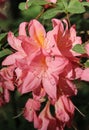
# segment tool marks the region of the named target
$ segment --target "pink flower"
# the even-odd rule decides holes
[[[73,81],[67,78],[66,78],[62,75],[61,74],[59,78],[58,89],[58,97],[62,94],[63,94],[69,97],[77,94],[77,90],[76,86],[73,82]]]
[[[45,56],[41,53],[35,57],[32,61],[31,64],[27,64],[27,66],[25,65],[24,64],[26,64],[26,58],[25,61],[24,60],[23,64],[21,62],[17,63],[19,64],[19,68],[22,70],[20,78],[20,82],[21,81],[23,82],[19,85],[18,90],[22,93],[26,93],[32,91],[33,91],[37,88],[42,84],[43,87],[45,91],[51,98],[56,99],[56,93],[57,89],[56,86],[58,82],[58,78],[59,78],[58,76],[63,70],[67,64],[68,63],[66,59],[65,61],[65,58],[61,57],[55,57]],[[18,71],[17,74],[18,76]],[[25,66],[25,68],[23,67]]]
[[[19,29],[19,36],[17,37],[14,36],[13,33],[9,32],[8,35],[8,41],[11,47],[16,50],[16,52],[12,54],[5,59],[2,64],[5,65],[15,65],[16,68],[15,71],[17,78],[17,83],[18,89],[21,93],[25,93],[33,91],[42,85],[43,86],[45,91],[51,98],[56,99],[56,94],[57,90],[56,86],[58,81],[59,75],[63,70],[68,63],[68,60],[61,55],[54,56],[56,55],[54,53],[50,53],[53,51],[51,50],[54,44],[54,41],[53,41],[49,44],[50,40],[49,42],[50,37],[48,33],[46,34],[44,27],[36,20],[33,20],[28,23],[24,22],[20,24]],[[26,30],[27,24],[28,26],[28,31],[29,35],[27,35]]]
[[[14,80],[13,71],[14,67],[10,66],[11,67],[1,69],[0,72],[0,106],[4,105],[5,103],[9,102],[10,98],[9,93],[9,91],[13,91],[14,89]]]
[[[38,46],[36,44],[38,43],[33,42],[37,40],[34,39],[34,41],[32,40],[31,40],[30,36],[27,36],[26,29],[26,28],[28,24],[27,22],[24,22],[20,24],[19,29],[19,36],[17,37],[16,38],[12,32],[7,33],[9,34],[8,35],[7,39],[9,44],[16,52],[7,57],[6,58],[2,63],[2,65],[11,65],[15,64],[16,61],[24,58],[28,55],[32,55],[31,54],[33,55],[29,57],[32,57],[30,58],[34,57],[34,52],[35,54],[37,49],[38,51]],[[30,35],[33,35],[33,34],[30,33]],[[35,37],[36,34],[34,34],[34,37]],[[30,53],[29,51],[30,48]],[[26,44],[26,48],[25,46]],[[40,25],[41,27],[41,24]]]
[[[15,37],[12,32],[9,32],[8,35],[8,42],[11,47],[15,50],[18,51],[12,54],[7,57],[6,58],[2,63],[2,65],[11,65],[15,64],[15,63],[17,59],[21,59],[27,55],[24,53],[24,51],[21,46],[22,41]]]
[[[0,70],[0,86],[1,86],[6,89],[13,91],[14,89],[14,73],[13,75],[14,71],[14,67],[13,66],[9,66],[11,67],[4,68]]]
[[[58,91],[58,97],[62,94],[67,96],[68,97],[78,94],[77,93],[76,83],[75,85],[73,81],[76,79],[80,79],[81,77],[81,75],[83,71],[79,66],[79,65],[75,63],[69,62],[69,63],[64,70],[59,76],[58,88],[57,86],[58,90],[57,93]]]
[[[10,99],[10,95],[8,89],[4,89],[4,88],[0,86],[0,106],[2,106],[7,103],[8,103]]]
[[[51,51],[51,50],[55,43],[54,42],[53,40],[50,44],[50,39],[49,32],[46,33],[45,29],[44,29],[43,25],[36,20],[34,19],[35,20],[31,20],[28,25],[28,31],[30,36],[29,43],[30,41],[30,45],[27,46],[29,46],[33,45],[34,46],[38,49],[40,49],[42,52],[43,53],[46,55],[48,55]],[[25,50],[24,46],[25,48],[24,44],[23,46],[24,49],[27,53],[27,49]],[[23,40],[23,35],[22,38]],[[25,45],[25,42],[24,43]]]
[[[55,40],[55,45],[53,49],[52,50],[56,55],[59,54],[63,55],[64,56],[70,60],[77,61],[78,59],[74,56],[78,56],[81,54],[76,53],[72,50],[73,46],[77,44],[81,44],[81,38],[77,36],[76,35],[76,31],[73,25],[70,29],[68,29],[68,25],[66,21],[64,20],[63,22],[65,23],[63,24],[60,20],[54,19],[52,19],[53,25],[53,30],[49,32],[49,35],[53,37],[51,38],[50,39],[50,43],[54,40],[53,39]],[[64,28],[64,24],[65,24],[66,26],[65,30]],[[52,41],[51,40],[52,38]]]
[[[43,47],[45,42],[46,33],[44,28],[38,21],[34,19],[35,20],[30,21],[30,22],[28,26],[28,30],[31,37],[34,42],[34,44],[36,44],[38,46]]]
[[[81,75],[81,80],[88,81],[89,81],[89,68],[87,68],[84,70],[83,71]]]
[[[81,55],[72,51],[73,46],[77,44],[81,44],[81,40],[79,36],[77,38],[75,29],[73,26],[69,29],[68,30],[68,25],[66,21],[63,22],[66,26],[65,30],[64,27],[63,23],[59,20],[55,19],[53,19],[53,30],[46,32],[44,28],[41,23],[34,19],[29,22],[30,23],[25,22],[21,23],[19,27],[19,34],[16,38],[12,32],[8,32],[8,41],[9,45],[13,48],[15,52],[14,52],[4,60],[2,64],[7,66],[7,68],[2,69],[0,72],[1,79],[0,80],[1,92],[0,99],[0,103],[1,105],[9,101],[9,91],[13,91],[14,89],[14,85],[21,94],[23,94],[31,92],[32,96],[32,98],[27,101],[25,106],[24,113],[24,117],[29,121],[34,123],[34,128],[38,129],[39,130],[63,130],[66,125],[70,127],[74,112],[74,106],[69,98],[69,97],[77,94],[77,90],[75,85],[72,81],[76,79],[82,77],[80,76],[82,72],[82,71],[79,66],[79,59],[75,57]],[[44,103],[42,102],[46,103],[45,107],[40,111],[41,107],[41,103]],[[51,110],[50,112],[51,106],[54,108],[54,113],[52,116]]]
[[[66,124],[59,122],[61,121],[56,120],[56,118],[55,118],[51,115],[50,108],[50,104],[48,101],[45,107],[41,112],[39,115],[40,120],[41,118],[42,123],[42,127],[39,129],[37,130],[63,130],[63,129],[65,125]]]
[[[47,2],[56,3],[58,1],[56,0],[47,0]]]
[[[51,20],[53,21],[53,27],[54,27],[52,31],[48,32],[50,44],[52,40],[54,44],[55,43],[53,48],[51,49],[51,53],[55,54],[56,55],[61,55],[63,56],[69,61],[66,67],[63,71],[63,73],[59,74],[58,91],[58,93],[59,97],[61,93],[62,93],[68,96],[72,96],[77,94],[77,90],[75,84],[73,82],[74,79],[77,79],[81,77],[82,70],[80,69],[79,62],[79,58],[78,58],[75,56],[80,56],[80,54],[76,53],[72,50],[73,46],[77,44],[81,44],[81,38],[77,36],[76,35],[76,31],[73,25],[70,29],[68,29],[68,25],[66,21],[62,21],[65,23],[64,24],[63,24],[60,20],[55,19]],[[64,25],[65,24],[66,26],[64,30]]]
[[[37,116],[37,111],[41,110],[40,109],[40,102],[37,101],[32,99],[28,99],[28,101],[26,103],[24,111],[24,115],[25,119],[26,119],[30,122],[32,122],[33,120],[34,124],[34,128],[40,128],[41,126],[41,121]]]
[[[44,102],[45,100],[46,93],[43,87],[42,86],[38,87],[38,88],[34,90],[32,94],[33,94],[33,99],[35,99],[41,102]]]
[[[12,32],[9,32],[8,35],[8,42],[9,44],[16,52],[7,57],[6,58],[2,63],[2,65],[10,65],[15,64],[16,61],[24,58],[29,55],[30,59],[29,58],[30,62],[32,58],[35,57],[35,56],[39,49],[40,52],[40,48],[44,48],[45,45],[44,45],[46,34],[45,30],[41,24],[36,20],[33,20],[28,23],[26,22],[21,23],[19,27],[19,36],[17,37],[16,38]],[[27,25],[28,25],[28,29],[29,35],[27,35],[26,30]]]
[[[69,98],[68,99],[65,95],[61,95],[63,96],[60,96],[58,100],[55,104],[55,108],[56,118],[58,118],[58,120],[68,125],[69,126],[70,126],[74,115],[74,106]]]
[[[47,42],[47,38],[45,37],[47,37],[44,27],[36,20],[31,20],[29,23],[25,22],[21,23],[19,27],[19,36],[17,37],[16,38],[12,32],[9,32],[8,35],[8,42],[9,44],[16,52],[7,57],[6,58],[2,63],[2,65],[10,65],[15,64],[16,61],[24,58],[29,55],[30,59],[29,58],[30,62],[32,58],[35,57],[36,53],[39,53],[37,52],[41,50],[44,51],[46,54],[46,51],[49,45]],[[28,30],[29,34],[28,36],[26,32],[26,27],[28,26]]]

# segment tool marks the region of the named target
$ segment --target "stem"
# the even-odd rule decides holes
[[[68,22],[70,28],[71,26],[71,25],[68,12],[66,12],[67,17],[66,15],[67,19]]]
[[[35,19],[39,19],[42,15],[44,13],[45,9],[42,9],[42,10],[37,16]]]
[[[68,6],[67,0],[66,2],[63,0],[62,1],[63,5],[64,5],[66,17],[66,18],[68,22],[70,28],[71,26],[70,19],[69,18],[69,14],[67,10]]]
[[[75,108],[80,114],[81,115],[84,117],[86,116],[75,106],[74,105]]]

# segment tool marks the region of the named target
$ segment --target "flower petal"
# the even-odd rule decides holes
[[[29,33],[32,38],[33,40],[34,38],[34,40],[38,45],[43,46],[45,35],[46,37],[46,33],[42,25],[36,20],[32,20],[29,24],[28,28],[29,26]]]
[[[26,27],[28,23],[26,22],[22,22],[19,27],[19,35],[27,36],[26,29]]]
[[[6,57],[4,61],[3,60],[2,65],[11,65],[15,63],[17,59],[18,60],[24,58],[24,57],[23,53],[22,56],[20,52],[15,52],[17,53],[14,53]]]
[[[74,106],[69,98],[68,98],[64,95],[60,97],[59,98],[55,105],[55,110],[56,116],[60,121],[64,122],[69,125],[70,125],[74,114]]]
[[[10,46],[14,49],[20,51],[22,51],[21,43],[22,41],[15,37],[13,33],[11,32],[8,33],[8,38],[7,39]]]
[[[42,83],[45,90],[48,95],[49,95],[54,101],[57,97],[56,93],[57,94],[56,82],[54,78],[54,76],[53,78],[50,74],[46,73],[43,77],[42,79]]]
[[[83,71],[81,75],[81,80],[88,81],[89,81],[89,68],[87,68],[84,70]]]
[[[33,91],[38,87],[40,86],[41,80],[40,78],[36,77],[33,73],[29,72],[28,73],[26,76],[26,78],[25,76],[22,82],[24,82],[22,84],[18,89],[22,94],[25,93],[32,91]]]

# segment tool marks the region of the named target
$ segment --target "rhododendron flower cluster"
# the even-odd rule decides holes
[[[75,85],[73,81],[76,79],[81,78],[81,73],[83,78],[84,73],[80,66],[79,62],[80,58],[78,57],[82,56],[71,49],[77,44],[81,44],[82,42],[80,37],[76,36],[76,33],[75,26],[68,28],[68,24],[66,20],[62,21],[57,19],[52,19],[53,29],[47,32],[45,30],[42,24],[36,20],[34,19],[29,22],[24,22],[20,24],[19,28],[19,32],[17,37],[11,32],[8,33],[8,43],[13,49],[14,50],[12,54],[6,57],[6,58],[2,63],[3,66],[7,66],[5,68],[1,69],[0,74],[1,79],[0,80],[0,88],[1,92],[0,90],[0,105],[4,104],[4,103],[9,101],[9,91],[13,91],[15,87],[16,90],[22,95],[23,94],[29,93],[33,94],[31,99],[30,96],[26,103],[23,116],[30,122],[34,122],[34,128],[38,129],[39,130],[63,130],[66,126],[70,127],[71,126],[75,108],[70,98],[78,93]],[[53,114],[50,110],[51,107],[53,107]],[[43,109],[42,108],[42,104],[45,103],[45,105]]]

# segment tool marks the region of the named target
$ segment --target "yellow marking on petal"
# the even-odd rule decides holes
[[[42,46],[43,46],[44,40],[44,36],[42,32],[39,32],[39,42],[40,40],[39,44]]]
[[[45,68],[46,64],[45,57],[42,57],[41,62],[42,66],[44,66]]]
[[[43,32],[39,31],[37,36],[36,32],[34,36],[34,37],[39,45],[42,47],[43,47],[44,43],[43,45],[44,41],[44,36]]]

